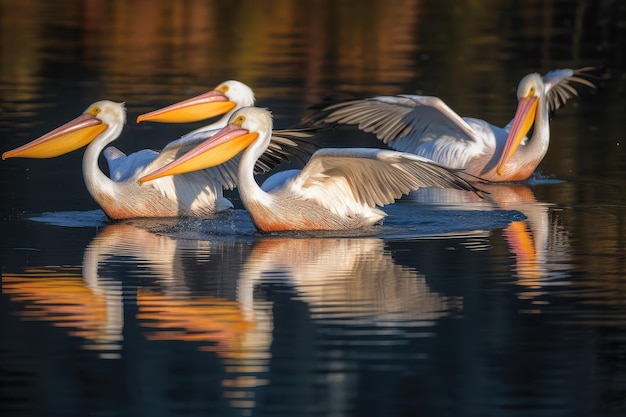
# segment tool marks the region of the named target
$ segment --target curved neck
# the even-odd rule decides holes
[[[83,177],[88,190],[96,202],[101,203],[98,196],[104,193],[110,195],[114,195],[117,183],[105,175],[101,170],[98,163],[99,155],[108,144],[118,138],[123,128],[123,124],[117,125],[109,125],[108,129],[101,134],[88,145],[83,158]]]
[[[248,208],[250,203],[268,205],[268,201],[272,196],[268,193],[263,191],[254,178],[254,168],[258,159],[265,151],[269,143],[271,137],[271,133],[265,132],[261,132],[258,138],[252,144],[249,148],[245,150],[239,162],[238,171],[238,188],[243,204]]]
[[[537,164],[541,161],[547,152],[549,144],[550,135],[549,126],[549,112],[545,92],[545,90],[540,96],[532,135],[529,139],[525,146],[520,148],[521,151],[530,158],[538,160]]]

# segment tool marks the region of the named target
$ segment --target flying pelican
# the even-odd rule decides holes
[[[549,72],[543,77],[536,73],[525,76],[520,82],[517,90],[518,108],[512,121],[503,128],[497,127],[479,119],[461,117],[437,97],[412,95],[381,96],[343,101],[326,106],[302,119],[304,124],[317,127],[332,124],[357,125],[358,129],[374,134],[392,149],[416,154],[433,160],[438,163],[493,182],[522,181],[530,177],[548,150],[549,138],[549,116],[569,99],[578,95],[577,87],[583,85],[594,89],[595,85],[584,77],[591,67],[577,69],[562,69]],[[534,124],[533,134],[528,140],[525,136]]]
[[[270,112],[264,109],[251,107],[241,109],[233,114],[228,125],[206,141],[173,162],[139,179],[140,184],[166,176],[183,173],[221,164],[243,151],[238,166],[238,187],[241,198],[257,229],[263,232],[294,230],[348,230],[374,225],[386,215],[374,206],[387,204],[417,188],[430,186],[455,188],[478,192],[476,188],[449,169],[442,167],[427,159],[411,154],[379,149],[323,149],[316,151],[302,171],[294,170],[283,171],[271,177],[260,188],[254,178],[253,167],[257,159],[265,150],[271,138],[272,118]]]
[[[104,100],[90,105],[82,115],[58,128],[25,145],[3,153],[2,159],[18,157],[29,158],[50,158],[67,153],[87,145],[83,159],[83,174],[87,189],[109,218],[116,219],[149,217],[205,216],[232,207],[232,203],[222,195],[223,188],[232,188],[237,184],[234,172],[236,161],[229,161],[224,165],[175,177],[162,178],[146,187],[138,187],[137,179],[167,164],[202,141],[202,135],[179,139],[166,146],[160,153],[150,150],[143,150],[127,156],[112,147],[104,150],[110,169],[110,178],[100,170],[98,163],[99,155],[108,144],[119,137],[126,120],[125,104]],[[302,151],[297,138],[285,137],[276,140],[257,166],[260,171],[266,171],[279,163],[281,159],[287,159]],[[219,114],[225,112],[222,99],[214,110]],[[204,109],[205,116],[212,111],[208,107]]]

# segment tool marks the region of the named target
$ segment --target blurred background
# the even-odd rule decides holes
[[[438,96],[462,116],[477,117],[503,127],[515,113],[517,84],[526,73],[594,66],[598,89],[571,101],[552,119],[550,150],[537,171],[538,184],[524,185],[519,202],[503,208],[522,211],[529,219],[507,227],[487,227],[477,235],[426,240],[344,239],[265,239],[254,234],[245,214],[237,213],[223,229],[208,222],[172,224],[157,230],[107,222],[99,216],[73,228],[29,220],[49,212],[76,222],[76,215],[99,209],[85,188],[80,169],[83,150],[49,160],[11,159],[0,163],[3,293],[1,297],[0,372],[3,415],[118,415],[401,415],[620,416],[626,414],[626,315],[624,299],[626,262],[626,2],[619,0],[274,0],[266,1],[226,0],[0,0],[0,146],[3,152],[23,144],[78,116],[93,101],[108,99],[127,103],[128,124],[115,146],[127,153],[146,148],[157,149],[203,123],[176,125],[134,123],[139,114],[204,92],[231,78],[243,81],[255,90],[258,105],[273,110],[276,128],[294,127],[309,108],[327,99],[401,93]],[[316,141],[329,146],[381,146],[370,137],[344,128],[323,133]],[[417,207],[410,201],[389,208],[408,218]],[[240,288],[246,288],[260,300],[247,312]],[[468,226],[480,216],[448,217],[444,223]],[[243,238],[233,225],[247,223]],[[277,273],[263,261],[282,265]]]

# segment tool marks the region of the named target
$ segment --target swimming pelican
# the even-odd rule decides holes
[[[233,173],[236,161],[228,161],[225,165],[194,172],[178,177],[163,178],[145,187],[138,187],[137,179],[167,164],[203,140],[197,137],[176,140],[165,147],[160,153],[150,150],[142,150],[128,156],[111,147],[104,151],[110,167],[110,178],[99,169],[98,158],[104,147],[120,136],[126,120],[125,104],[104,100],[90,105],[82,115],[58,128],[25,145],[3,153],[2,159],[18,157],[27,158],[50,158],[64,154],[88,145],[83,158],[83,174],[87,189],[109,218],[116,219],[149,217],[206,216],[233,206],[222,194],[224,188],[233,188],[236,184],[236,177]],[[262,171],[270,169],[283,159],[288,158],[298,152],[298,140],[285,137],[282,142],[267,153],[257,168]],[[217,111],[224,112],[223,107],[218,107]]]
[[[151,112],[139,115],[137,119],[137,124],[146,121],[168,123],[183,123],[200,121],[221,115],[218,120],[210,124],[187,133],[178,140],[187,144],[186,149],[194,146],[205,140],[226,125],[232,113],[243,107],[253,106],[256,99],[251,88],[242,82],[235,80],[230,80],[222,83],[210,91]],[[274,130],[268,149],[261,159],[257,163],[257,173],[269,171],[282,160],[288,160],[291,155],[302,162],[319,147],[305,139],[313,135],[313,129],[294,129]]]
[[[569,99],[578,95],[577,87],[583,85],[595,89],[594,84],[583,77],[593,68],[564,69],[548,72],[543,78],[537,73],[527,75],[520,82],[517,90],[518,108],[512,121],[503,128],[497,127],[479,119],[461,117],[437,97],[412,95],[382,96],[350,100],[329,105],[303,119],[304,125],[319,126],[331,124],[357,125],[360,130],[373,133],[392,149],[416,154],[431,159],[440,164],[494,182],[521,181],[530,177],[547,152],[549,141],[549,115]],[[534,122],[534,130],[530,139],[525,137]]]
[[[254,178],[253,167],[257,158],[264,152],[270,140],[272,129],[272,118],[270,112],[264,109],[251,107],[241,109],[233,114],[228,125],[206,141],[173,162],[139,179],[140,184],[166,176],[183,173],[221,164],[243,151],[238,168],[238,187],[241,198],[257,229],[263,232],[291,230],[348,230],[374,225],[386,215],[374,206],[387,204],[417,188],[430,186],[454,188],[477,192],[476,188],[449,169],[442,167],[427,159],[411,154],[379,149],[323,149],[316,151],[302,171],[296,170],[283,171],[271,177],[260,188]]]

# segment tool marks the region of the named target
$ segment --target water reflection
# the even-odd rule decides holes
[[[88,338],[90,348],[108,350],[122,341],[124,294],[128,293],[118,266],[125,265],[134,274],[150,278],[137,286],[136,299],[141,326],[151,330],[146,333],[147,338],[204,342],[202,349],[215,351],[224,357],[237,357],[248,346],[265,349],[270,345],[271,307],[263,298],[254,295],[259,286],[279,282],[292,288],[296,297],[308,303],[313,318],[318,319],[356,322],[360,319],[373,323],[397,325],[398,320],[413,324],[427,323],[462,309],[461,298],[443,296],[429,289],[425,277],[413,268],[396,264],[383,240],[377,237],[357,238],[330,237],[326,238],[272,237],[247,241],[202,240],[197,233],[190,235],[178,221],[165,220],[107,224],[85,249],[82,266],[30,268],[19,274],[3,273],[3,288],[16,301],[32,303],[26,316],[51,321],[62,327],[74,327],[78,322],[87,332],[73,334]],[[449,190],[427,189],[411,194],[411,202],[426,207],[450,210],[485,210],[494,209],[517,210],[527,217],[503,227],[502,234],[508,245],[520,297],[536,297],[552,283],[563,285],[569,271],[569,236],[559,219],[559,208],[537,200],[529,185],[488,185],[489,200],[480,200],[473,194]],[[467,247],[483,251],[487,246],[469,239]],[[179,236],[194,236],[188,240],[149,231],[167,231]],[[185,227],[198,231],[197,221]]]
[[[202,240],[196,233],[191,240],[152,232],[168,230],[179,236],[190,236],[176,220],[165,219],[152,222],[147,220],[106,225],[85,249],[82,266],[30,268],[22,273],[3,273],[3,289],[15,301],[29,304],[22,316],[50,321],[61,327],[72,328],[72,334],[87,339],[86,348],[103,350],[110,358],[123,341],[124,303],[134,291],[137,308],[137,317],[147,339],[190,341],[198,343],[201,350],[213,351],[224,358],[266,357],[271,341],[272,319],[271,302],[256,293],[259,287],[279,283],[292,289],[294,296],[308,304],[312,318],[332,323],[356,323],[360,321],[383,326],[413,326],[430,325],[439,318],[463,310],[462,298],[441,295],[429,288],[425,277],[414,268],[397,264],[383,240],[377,237],[355,238],[330,237],[324,238],[272,237],[247,241]],[[519,211],[527,217],[523,220],[513,222],[501,230],[509,249],[521,298],[539,297],[552,282],[562,286],[570,268],[568,231],[559,223],[558,208],[537,200],[530,185],[503,185],[488,186],[489,200],[480,200],[474,194],[450,190],[424,189],[410,195],[411,203],[449,210],[482,210],[499,209]],[[125,276],[147,278],[130,291]],[[476,246],[475,240],[469,239],[467,248],[484,251],[486,243]],[[132,272],[120,275],[120,264]],[[199,230],[197,222],[187,225],[188,229]]]
[[[413,324],[432,321],[462,308],[462,301],[457,298],[444,298],[429,289],[424,276],[410,268],[396,265],[381,239],[375,238],[353,239],[314,239],[281,238],[261,240],[255,243],[242,271],[239,282],[239,296],[246,306],[254,306],[253,290],[255,286],[265,282],[285,281],[294,288],[297,296],[309,304],[313,318],[342,321],[349,318],[351,323],[357,323],[354,319],[363,318],[369,323],[375,322],[384,324],[396,320],[409,321]]]
[[[9,295],[12,301],[25,304],[24,308],[18,315],[26,320],[38,320],[50,322],[55,326],[67,329],[68,335],[83,338],[87,341],[83,346],[87,349],[94,349],[108,351],[103,357],[120,357],[113,352],[119,350],[123,320],[120,294],[115,287],[110,288],[98,282],[94,285],[84,280],[79,267],[49,267],[31,268],[21,273],[2,273],[2,293]]]
[[[217,1],[194,1],[183,2],[135,0],[129,3],[116,1],[112,3],[72,1],[61,3],[25,1],[16,6],[13,2],[0,1],[0,29],[4,46],[0,52],[0,81],[10,82],[3,97],[9,103],[30,103],[48,99],[50,92],[45,90],[45,80],[66,68],[67,62],[78,62],[92,75],[82,80],[81,89],[91,101],[104,98],[145,106],[156,96],[164,103],[175,101],[182,90],[202,91],[222,79],[241,79],[253,86],[260,97],[293,98],[293,88],[285,88],[285,80],[300,80],[310,104],[322,99],[324,82],[339,82],[344,88],[356,90],[371,85],[372,76],[383,93],[389,90],[389,83],[397,83],[414,77],[412,58],[417,46],[412,43],[412,31],[419,22],[416,0],[376,1],[370,5],[372,10],[355,19],[354,10],[366,11],[357,3],[275,1],[272,7],[249,1],[234,5]],[[331,62],[341,70],[331,76],[325,69]],[[101,94],[102,89],[108,92],[105,98]],[[371,34],[365,39],[361,33]],[[77,94],[75,90],[64,94]]]
[[[194,344],[198,350],[214,352],[223,362],[225,371],[221,384],[233,407],[250,407],[255,388],[267,384],[267,374],[272,357],[271,349],[275,327],[271,287],[289,288],[293,299],[306,302],[311,319],[324,321],[327,326],[352,326],[359,329],[359,337],[376,336],[414,337],[415,332],[397,332],[404,328],[428,328],[439,318],[462,309],[462,300],[457,297],[444,297],[429,288],[423,275],[410,268],[396,265],[383,240],[376,238],[270,238],[238,243],[219,241],[183,240],[157,234],[131,224],[119,223],[106,226],[85,248],[82,266],[33,268],[18,274],[3,273],[2,281],[3,291],[12,301],[24,305],[19,314],[24,319],[47,321],[67,330],[69,335],[85,339],[84,348],[98,351],[101,358],[119,358],[124,342],[124,326],[135,319],[147,341],[182,341]],[[135,318],[124,316],[135,309]]]
[[[168,351],[158,349],[164,343],[182,343],[202,355],[213,355],[219,362],[218,382],[229,407],[247,412],[258,406],[262,389],[269,389],[277,367],[294,366],[325,373],[324,386],[335,394],[332,406],[345,411],[358,377],[351,367],[370,366],[389,371],[416,372],[405,367],[434,354],[428,340],[434,337],[442,320],[465,316],[466,293],[443,290],[424,274],[433,260],[419,260],[409,265],[399,262],[393,244],[376,237],[347,238],[339,237],[321,238],[245,235],[236,240],[212,237],[185,239],[187,226],[199,234],[197,221],[186,225],[169,219],[156,221],[137,221],[105,225],[85,248],[81,266],[31,268],[19,274],[3,273],[1,286],[12,302],[23,307],[18,313],[23,319],[49,322],[84,341],[83,348],[96,351],[100,358],[121,358],[134,363],[146,348],[128,349],[125,337],[135,329],[150,346],[151,354],[140,361],[163,367]],[[421,204],[449,210],[460,208],[520,210],[528,219],[507,225],[502,234],[508,245],[510,264],[515,270],[514,281],[506,274],[505,284],[516,283],[518,298],[531,300],[520,305],[536,305],[538,311],[549,308],[541,297],[551,284],[563,285],[571,276],[569,234],[560,221],[559,208],[536,199],[534,185],[498,185],[489,190],[491,200],[463,201],[468,193],[432,195],[412,195],[407,205]],[[482,236],[482,246],[467,238],[467,250],[484,252],[496,237]],[[294,317],[285,318],[285,305],[301,305]],[[300,382],[305,385],[317,380],[310,373]],[[397,349],[411,343],[408,351]],[[170,377],[164,369],[163,379]],[[294,339],[285,344],[286,336]],[[298,331],[305,324],[311,327]]]
[[[156,234],[130,224],[120,224],[108,225],[86,248],[83,265],[84,280],[96,288],[106,279],[102,272],[111,271],[111,265],[123,263],[139,269],[140,276],[148,279],[147,283],[136,285],[137,318],[142,326],[149,330],[144,334],[148,340],[178,340],[200,342],[209,350],[213,350],[226,356],[235,350],[242,333],[251,327],[241,316],[238,302],[228,298],[219,292],[211,295],[192,287],[193,268],[206,262],[219,243],[197,240],[179,240]],[[121,294],[118,298],[109,297],[109,306],[111,313],[124,310]],[[192,255],[196,261],[190,266],[185,260]],[[111,275],[119,277],[119,271],[113,269]]]
[[[565,284],[564,280],[571,269],[569,235],[560,218],[560,208],[555,205],[542,201],[537,200],[531,187],[524,185],[491,188],[491,196],[499,207],[509,209],[514,209],[523,213],[527,217],[524,221],[513,222],[501,231],[515,260],[515,268],[517,283],[521,288],[519,295],[523,297],[532,297],[540,295],[545,288],[555,283],[559,285]]]
[[[97,99],[125,100],[131,109],[143,110],[180,99],[181,95],[199,92],[224,79],[239,79],[253,86],[259,98],[280,101],[277,117],[291,117],[293,112],[320,101],[332,91],[363,95],[419,91],[444,97],[456,97],[453,106],[462,114],[499,114],[505,123],[512,97],[502,93],[511,90],[525,69],[513,74],[510,68],[520,66],[518,56],[530,55],[523,67],[541,70],[558,66],[547,55],[547,50],[562,49],[577,57],[581,54],[580,26],[569,36],[557,37],[542,25],[536,15],[553,14],[557,20],[580,22],[580,14],[589,13],[589,20],[605,21],[611,14],[611,4],[589,8],[583,4],[577,9],[566,3],[557,7],[548,1],[528,6],[505,7],[497,2],[443,6],[417,0],[371,1],[366,8],[359,1],[336,2],[326,0],[302,3],[291,0],[277,0],[271,8],[250,0],[231,5],[225,2],[192,0],[183,2],[137,0],[110,4],[74,0],[60,3],[28,0],[17,4],[4,0],[0,4],[0,38],[4,40],[0,55],[0,81],[4,82],[4,93],[0,100],[15,118],[26,119],[16,108],[26,106],[41,112],[41,102],[50,103],[70,95],[84,97],[81,107]],[[539,53],[514,53],[515,42],[524,45],[531,40],[541,49]],[[531,59],[540,60],[541,69]],[[86,72],[72,79],[81,70]]]
[[[485,184],[482,188],[489,193],[488,197],[482,200],[468,193],[461,193],[454,190],[424,189],[411,194],[411,200],[423,204],[455,210],[490,210],[497,209],[518,211],[524,215],[525,219],[512,222],[502,229],[513,263],[516,281],[520,288],[520,297],[533,297],[543,294],[542,289],[557,281],[558,286],[564,284],[563,280],[567,275],[567,271],[571,269],[569,249],[569,235],[560,218],[561,209],[555,205],[544,201],[538,201],[531,185],[521,183],[491,185]]]

